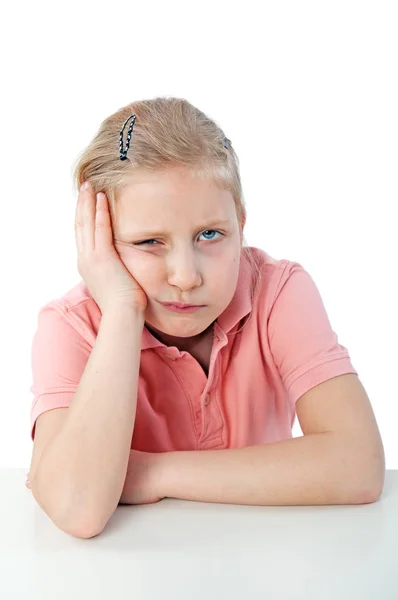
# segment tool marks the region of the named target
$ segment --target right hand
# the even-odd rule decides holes
[[[75,222],[75,232],[78,255],[78,271],[86,284],[93,298],[103,314],[106,310],[117,308],[132,307],[140,311],[145,312],[147,305],[147,296],[142,288],[127,269],[121,260],[114,246],[112,226],[106,195],[101,191],[98,201],[90,183],[87,189],[79,191]]]

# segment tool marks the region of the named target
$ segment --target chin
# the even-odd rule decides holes
[[[158,320],[152,322],[146,319],[145,324],[149,326],[149,329],[153,329],[157,333],[167,335],[171,337],[187,338],[197,336],[201,334],[213,324],[213,322],[204,326],[193,320],[190,322],[187,321],[183,322],[176,319],[172,321],[168,320],[166,323]]]

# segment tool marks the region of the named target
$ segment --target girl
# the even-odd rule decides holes
[[[37,501],[62,530],[86,538],[101,532],[118,504],[155,502],[167,496],[218,502],[296,504],[352,501],[347,491],[323,480],[325,460],[339,455],[334,445],[309,437],[300,453],[303,437],[291,440],[297,401],[314,387],[343,374],[359,383],[346,348],[339,343],[312,278],[299,263],[274,259],[259,248],[247,246],[243,233],[246,217],[237,156],[230,142],[215,122],[184,99],[157,98],[131,103],[103,121],[96,136],[78,159],[74,176],[79,189],[75,230],[81,283],[41,309],[33,343],[31,433],[34,444],[29,483]],[[275,451],[268,465],[280,468],[280,480],[265,471],[267,461],[246,452]],[[305,434],[310,433],[308,413],[303,404],[301,424]],[[304,454],[313,461],[313,485]],[[379,442],[373,420],[371,435]],[[368,405],[367,424],[372,420]]]

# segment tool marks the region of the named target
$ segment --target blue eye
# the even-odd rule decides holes
[[[153,239],[149,240],[145,240],[141,242],[136,243],[132,244],[138,246],[145,245],[149,245],[151,246],[158,245],[157,241]],[[206,230],[199,235],[203,235],[208,234],[208,232],[218,233],[221,236],[225,235],[216,230]],[[211,241],[214,239],[219,239],[217,238],[210,238],[212,239],[207,239],[207,241]],[[156,244],[150,244],[150,242],[156,242]]]
[[[200,235],[204,235],[208,233],[208,232],[219,233],[221,236],[224,235],[219,232],[215,230],[207,230]],[[207,240],[210,241],[212,240]],[[213,237],[212,239],[214,239]]]

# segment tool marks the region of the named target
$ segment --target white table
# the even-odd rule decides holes
[[[385,487],[381,499],[374,504],[337,506],[273,507],[205,503],[166,499],[152,505],[118,506],[101,535],[87,539],[74,538],[58,529],[40,507],[24,484],[26,469],[2,469],[0,476],[0,599],[5,600],[103,600],[200,600],[207,599],[228,600],[398,600],[398,471],[387,471]]]

